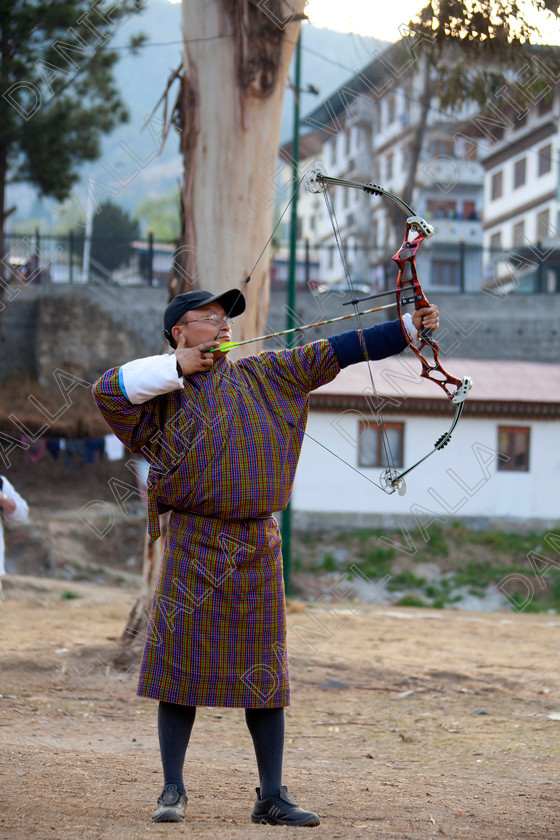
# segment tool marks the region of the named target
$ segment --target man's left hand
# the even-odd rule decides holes
[[[433,305],[415,310],[412,314],[412,321],[419,334],[422,329],[437,330],[439,323],[439,312],[437,306]]]

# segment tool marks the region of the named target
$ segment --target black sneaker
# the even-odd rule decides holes
[[[287,786],[281,786],[279,795],[274,795],[261,800],[260,788],[256,788],[257,798],[251,817],[252,823],[289,826],[317,826],[321,823],[317,814],[305,811],[299,807],[287,790]]]
[[[187,800],[186,794],[180,794],[174,784],[165,785],[164,791],[157,801],[157,807],[151,816],[151,821],[156,822],[181,822],[185,820],[185,815]]]

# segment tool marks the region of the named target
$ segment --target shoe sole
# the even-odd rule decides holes
[[[183,815],[171,812],[165,812],[156,817],[152,817],[151,820],[153,822],[185,822],[185,816]]]
[[[320,825],[320,820],[303,822],[299,823],[290,821],[291,822],[276,819],[268,815],[257,816],[255,815],[251,815],[251,821],[256,824],[279,825],[289,827],[291,826],[296,827],[314,827]]]

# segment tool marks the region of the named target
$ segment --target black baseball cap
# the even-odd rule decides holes
[[[228,317],[235,317],[245,312],[246,304],[244,296],[238,289],[232,289],[214,296],[208,291],[197,290],[177,295],[167,306],[164,315],[164,337],[169,341],[173,341],[171,330],[185,312],[218,301],[223,307]]]

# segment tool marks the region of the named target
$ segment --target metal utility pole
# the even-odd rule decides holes
[[[293,199],[291,208],[290,227],[290,256],[287,300],[286,329],[293,329],[295,325],[296,260],[296,253],[298,226],[297,208],[298,202],[299,134],[300,110],[301,65],[301,29],[295,50],[294,108],[293,115],[292,181],[292,191]],[[286,593],[290,593],[291,543],[291,501],[282,514],[281,530],[282,534],[282,547],[284,570],[284,581]],[[293,347],[295,342],[295,333],[290,333],[287,338],[287,347]]]

